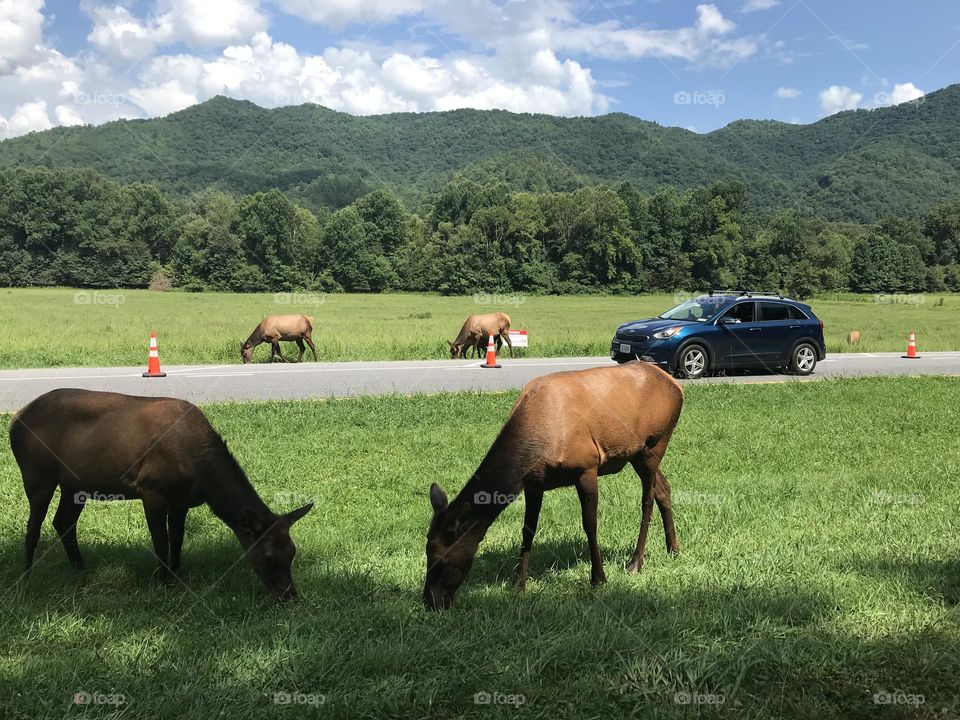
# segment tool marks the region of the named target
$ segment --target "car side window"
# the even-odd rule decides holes
[[[796,307],[790,305],[790,319],[795,320],[805,320],[809,319],[802,310]]]
[[[728,318],[733,318],[740,322],[753,322],[754,316],[754,302],[745,302],[734,305],[724,313],[723,317]]]
[[[780,303],[768,302],[759,302],[760,314],[760,321],[770,322],[773,321],[785,321],[790,319],[790,309],[788,305]]]

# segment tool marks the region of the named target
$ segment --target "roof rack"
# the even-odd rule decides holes
[[[709,296],[720,295],[732,295],[750,297],[775,297],[783,300],[784,296],[780,292],[772,291],[747,290],[741,289],[715,289],[711,288],[709,291]]]

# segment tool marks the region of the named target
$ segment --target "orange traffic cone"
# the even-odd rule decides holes
[[[917,353],[916,346],[915,334],[913,330],[911,330],[908,341],[907,352],[902,358],[913,359],[917,359],[920,357]]]
[[[148,364],[147,372],[143,373],[143,377],[164,377],[167,375],[161,371],[159,357],[157,338],[156,332],[151,332],[150,335],[149,347]]]
[[[479,366],[482,368],[501,368],[502,366],[497,363],[496,351],[494,343],[494,336],[492,333],[488,338],[488,343],[485,362]]]

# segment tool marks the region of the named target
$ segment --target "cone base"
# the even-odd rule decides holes
[[[485,363],[478,366],[485,369],[496,368],[502,368],[502,365],[497,363],[498,364],[487,364]]]
[[[154,373],[146,372],[142,374],[142,377],[148,378],[161,377],[166,377],[166,373],[161,372],[159,373]]]
[[[903,359],[920,359],[921,355],[904,355],[900,357]]]

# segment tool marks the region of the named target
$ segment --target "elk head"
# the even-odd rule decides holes
[[[249,364],[251,361],[253,349],[252,344],[245,342],[240,345],[241,356],[243,364]]]
[[[476,522],[469,517],[470,506],[466,503],[451,509],[446,494],[435,482],[430,488],[430,499],[434,514],[428,530],[426,550],[427,567],[423,595],[423,603],[428,610],[446,609],[452,606],[454,595],[464,581],[473,563],[482,534]]]
[[[296,550],[289,531],[290,527],[313,507],[313,502],[300,508],[282,515],[270,514],[258,517],[253,511],[244,511],[236,534],[254,571],[272,595],[281,600],[297,599],[298,594],[292,578],[291,569]]]

